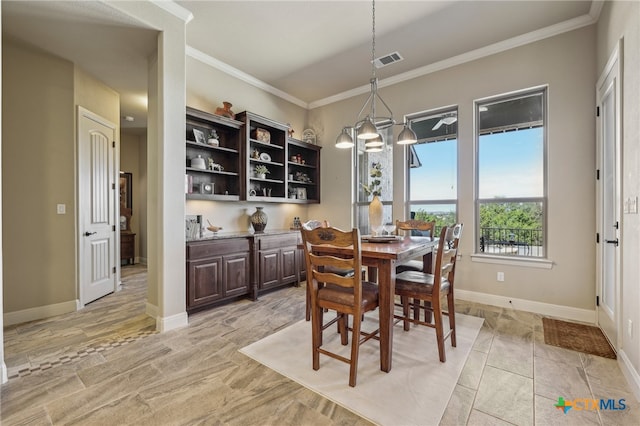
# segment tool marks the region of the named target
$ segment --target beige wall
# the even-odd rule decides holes
[[[597,74],[601,74],[619,39],[623,37],[622,62],[623,109],[622,122],[622,199],[640,196],[640,11],[640,2],[605,2],[597,29]],[[636,214],[623,214],[621,228],[622,277],[621,282],[621,340],[620,344],[623,354],[622,359],[631,363],[637,379],[640,370],[640,311],[638,307],[640,300],[640,265],[638,261],[640,250],[640,216]],[[631,336],[627,332],[627,325],[630,320],[633,324]]]
[[[67,61],[34,48],[5,38],[3,42],[5,66],[3,70],[3,107],[5,122],[3,137],[3,216],[3,244],[12,248],[4,251],[4,314],[31,308],[57,306],[53,312],[75,310],[77,294],[76,236],[75,223],[75,151],[75,106],[80,105],[117,123],[119,114],[119,98],[117,94]],[[57,215],[56,204],[66,204],[66,215]]]
[[[187,57],[187,105],[205,111],[213,113],[217,107],[222,105],[223,100],[233,103],[232,110],[236,113],[246,110],[280,122],[291,124],[295,132],[294,136],[300,137],[305,127],[306,110],[217,70],[191,57]],[[217,202],[190,200],[186,203],[187,214],[202,214],[204,220],[223,227],[225,231],[245,231],[249,229],[249,215],[255,211],[255,206],[262,206],[269,217],[267,229],[285,229],[290,227],[294,217],[299,216],[303,222],[308,218],[307,206],[294,204],[235,202]]]
[[[5,37],[3,41],[3,130],[2,139],[3,207],[4,313],[76,300],[74,160],[74,69],[72,63],[10,40]],[[66,204],[67,215],[56,215],[57,203]]]
[[[595,282],[593,261],[595,254],[593,233],[595,193],[593,178],[595,157],[594,91],[595,79],[595,28],[591,26],[388,87],[380,89],[381,95],[399,120],[405,114],[456,104],[459,109],[459,220],[466,225],[462,242],[462,255],[456,279],[458,289],[508,298],[520,299],[593,311],[595,296]],[[548,253],[554,267],[548,269],[472,262],[470,256],[474,249],[473,132],[473,100],[531,87],[549,85],[548,162],[549,171],[548,222]],[[323,152],[322,172],[323,184],[322,205],[311,208],[312,213],[343,227],[351,225],[351,207],[345,203],[351,196],[349,184],[351,165],[350,152],[332,147],[333,141],[327,136]],[[363,96],[310,111],[310,120],[323,122],[327,134],[337,135],[343,126],[353,121],[364,100]],[[394,217],[403,218],[403,150],[396,145],[394,155]],[[496,282],[496,271],[505,272],[505,282]]]

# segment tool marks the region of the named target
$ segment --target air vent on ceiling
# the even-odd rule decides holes
[[[375,59],[373,62],[376,68],[381,68],[389,65],[396,62],[403,60],[404,58],[397,51],[392,53],[391,53],[381,57]]]

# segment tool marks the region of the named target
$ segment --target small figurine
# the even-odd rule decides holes
[[[212,146],[219,146],[219,140],[218,135],[215,129],[212,129],[208,138],[208,144]]]

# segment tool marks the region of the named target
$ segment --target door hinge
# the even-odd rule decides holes
[[[600,108],[598,105],[596,108],[596,117],[599,117],[600,115]]]
[[[596,306],[599,306],[599,296],[596,296]]]
[[[596,243],[600,243],[599,233],[596,233]]]
[[[617,220],[614,225],[615,230],[616,229],[619,229],[619,223]]]
[[[600,171],[598,168],[596,171],[596,180],[600,180]]]
[[[112,183],[112,189],[115,190],[115,183]]]
[[[116,145],[115,141],[112,141],[112,147],[115,148],[116,146]]]
[[[115,232],[116,230],[116,226],[114,225],[112,225],[112,231]]]
[[[112,269],[113,273],[116,273],[116,268],[115,265]]]

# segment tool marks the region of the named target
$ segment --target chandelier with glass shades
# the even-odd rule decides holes
[[[384,144],[380,131],[388,128],[396,124],[392,111],[380,96],[377,91],[377,79],[375,69],[375,0],[372,0],[372,49],[371,53],[372,77],[370,80],[370,93],[368,97],[357,116],[357,122],[352,126],[347,126],[343,128],[337,139],[335,144],[337,148],[350,148],[354,146],[354,141],[350,134],[351,129],[357,131],[357,138],[364,140],[365,150],[370,152],[381,151]],[[403,128],[398,137],[397,144],[414,144],[417,140],[415,132],[404,122]],[[388,116],[378,116],[376,110],[376,102],[379,101],[386,109]],[[369,107],[368,113],[365,117],[361,119],[363,112]]]

